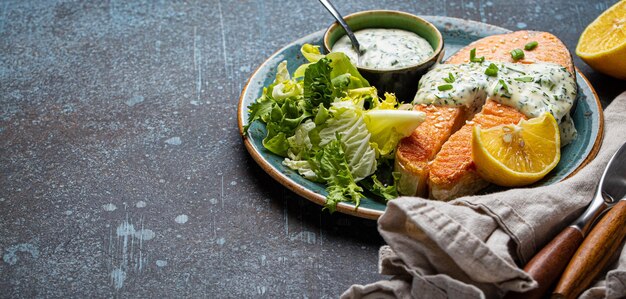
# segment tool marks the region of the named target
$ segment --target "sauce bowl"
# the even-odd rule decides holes
[[[398,99],[403,102],[411,102],[416,93],[419,79],[436,63],[440,62],[443,56],[444,43],[441,32],[431,23],[417,16],[404,12],[388,10],[371,10],[354,13],[344,17],[345,20],[353,31],[378,28],[389,29],[399,29],[413,32],[426,39],[433,49],[433,53],[426,59],[419,63],[396,69],[379,69],[357,66],[361,75],[368,80],[371,85],[376,87],[380,95],[389,92],[395,93]],[[325,52],[330,52],[333,46],[346,32],[336,21],[325,32],[323,40]]]

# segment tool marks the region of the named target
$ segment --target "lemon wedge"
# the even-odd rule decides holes
[[[580,38],[576,50],[576,54],[590,66],[595,70],[626,81],[626,1],[620,1],[604,12],[597,18],[585,29]]]
[[[558,163],[560,159],[560,136],[558,124],[549,112],[539,117],[528,120],[522,120],[518,125],[503,125],[487,129],[482,129],[478,126],[474,127],[472,139],[472,154],[478,173],[486,180],[498,185],[511,187],[524,186],[538,181],[551,171]]]

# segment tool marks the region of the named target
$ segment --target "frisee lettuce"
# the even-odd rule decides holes
[[[363,197],[362,193],[363,189],[357,185],[350,170],[342,143],[338,138],[330,142],[319,151],[316,154],[312,159],[310,164],[317,177],[326,182],[328,195],[326,197],[325,209],[328,209],[332,214],[336,209],[338,202],[353,202],[358,208],[360,201]]]
[[[387,201],[398,197],[399,195],[396,186],[396,184],[399,178],[399,173],[393,173],[393,177],[394,179],[392,184],[386,184],[380,181],[377,175],[375,174],[362,181],[361,184],[362,186],[373,194],[386,200]]]
[[[304,84],[304,97],[309,101],[312,106],[316,107],[321,104],[326,108],[330,107],[330,105],[341,92],[341,90],[333,85],[330,76],[331,69],[329,59],[323,58],[317,62],[309,66],[305,71]]]

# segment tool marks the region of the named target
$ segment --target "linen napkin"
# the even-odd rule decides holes
[[[378,229],[388,245],[381,248],[379,254],[379,269],[381,274],[392,275],[391,279],[377,282],[367,285],[354,285],[342,294],[342,298],[500,298],[508,291],[524,292],[536,287],[537,283],[517,265],[524,265],[539,250],[583,211],[592,198],[597,184],[610,158],[626,139],[626,92],[616,98],[605,111],[605,132],[601,148],[596,158],[574,176],[560,183],[537,188],[513,189],[488,195],[463,197],[450,202],[433,201],[414,197],[404,197],[390,201],[385,212],[378,220]],[[626,251],[622,249],[618,261],[611,266],[612,270],[602,274],[603,279],[582,294],[581,298],[615,298],[626,296]]]

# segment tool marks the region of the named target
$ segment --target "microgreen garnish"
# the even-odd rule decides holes
[[[493,92],[494,94],[503,89],[505,90],[506,94],[510,94],[510,92],[508,88],[508,86],[504,80],[501,79],[497,81],[494,87]]]
[[[440,85],[438,86],[438,90],[441,91],[449,90],[453,88],[453,85],[451,84],[443,84],[445,85]]]
[[[510,94],[510,92],[507,85],[504,80],[500,79],[499,82],[506,92],[508,94]]]
[[[528,51],[532,50],[538,46],[538,42],[537,41],[533,41],[528,43],[527,43],[524,48],[524,49]]]
[[[497,76],[498,71],[498,67],[495,64],[491,63],[485,71],[484,73],[488,76],[492,76],[493,77]]]
[[[507,69],[521,74],[523,75],[527,74],[526,73],[520,70],[507,66],[506,67]]]
[[[470,61],[473,62],[484,62],[485,59],[484,56],[480,57],[476,57],[476,48],[472,48],[474,49],[470,50]]]
[[[515,49],[510,52],[510,53],[512,57],[514,60],[518,60],[524,58],[524,54],[523,50],[519,49]]]
[[[521,82],[533,82],[534,80],[534,78],[529,76],[524,76],[526,77],[522,77],[514,78],[514,80]]]
[[[455,81],[455,77],[451,74],[453,73],[449,73],[449,76],[447,78],[443,78],[444,81],[448,83],[454,83]]]

